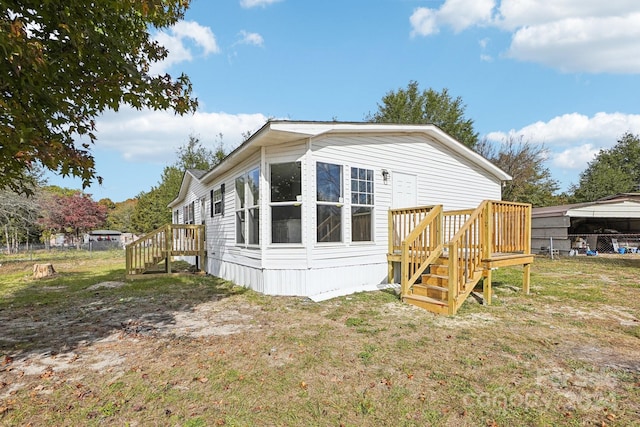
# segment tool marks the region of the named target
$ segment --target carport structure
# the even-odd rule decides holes
[[[553,249],[555,253],[567,255],[572,249],[579,253],[584,253],[588,249],[601,252],[616,252],[623,248],[632,251],[640,246],[640,193],[622,193],[592,202],[537,208],[532,209],[532,251],[540,253],[546,253]]]

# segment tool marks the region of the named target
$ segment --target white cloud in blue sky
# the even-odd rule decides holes
[[[204,56],[221,52],[217,42],[216,38],[211,28],[201,25],[194,21],[180,21],[166,30],[158,32],[153,38],[168,49],[169,53],[165,60],[152,65],[152,73],[157,74],[162,74],[173,65],[188,61],[192,61],[194,57],[194,47],[199,52],[195,54]]]
[[[237,44],[243,44],[256,46],[261,47],[264,45],[264,40],[262,36],[258,33],[248,32],[242,29],[239,34],[240,38]]]
[[[448,89],[450,94],[461,97],[479,135],[497,143],[512,135],[544,145],[549,149],[547,164],[564,189],[577,181],[577,176],[601,149],[611,148],[625,132],[640,134],[640,42],[640,2],[636,0],[441,0],[420,1],[377,0],[370,2],[331,0],[320,2],[285,0],[236,0],[227,2],[193,1],[183,21],[154,35],[169,50],[168,59],[154,66],[153,72],[187,73],[201,106],[195,115],[177,116],[170,112],[135,111],[124,107],[118,113],[108,112],[97,120],[96,160],[99,174],[105,178],[105,185],[91,190],[96,198],[109,197],[118,202],[150,188],[159,179],[163,165],[172,163],[175,152],[193,133],[211,148],[220,132],[228,149],[240,143],[243,133],[257,130],[270,116],[300,120],[329,120],[362,121],[388,91],[406,87],[410,79],[418,82],[421,88]],[[112,165],[126,162],[126,171]]]
[[[640,2],[632,0],[620,1],[582,0],[504,0],[500,2],[492,0],[447,0],[438,8],[418,7],[410,17],[412,36],[431,36],[438,33],[442,27],[449,27],[457,33],[474,26],[494,27],[511,33],[511,43],[505,54],[517,60],[539,63],[566,72],[588,72],[639,73],[640,67]]]

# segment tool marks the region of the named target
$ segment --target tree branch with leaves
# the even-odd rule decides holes
[[[168,75],[151,75],[150,65],[167,57],[167,50],[151,37],[150,30],[166,28],[182,19],[190,0],[95,0],[90,3],[31,0],[3,0],[0,10],[0,50],[4,57],[0,65],[0,187],[28,193],[30,188],[23,186],[24,173],[39,163],[47,169],[61,174],[79,177],[85,187],[95,180],[101,182],[90,147],[97,140],[95,118],[107,109],[118,110],[123,104],[138,109],[172,110],[179,114],[195,111],[198,102],[191,97],[192,88],[189,79],[184,74],[175,79]]]

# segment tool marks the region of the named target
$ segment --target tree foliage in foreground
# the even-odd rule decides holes
[[[74,1],[2,0],[0,10],[0,49],[4,56],[0,66],[0,187],[22,192],[30,192],[22,183],[27,171],[39,164],[52,171],[81,178],[84,188],[96,179],[100,181],[90,149],[96,138],[95,117],[107,109],[118,110],[123,104],[136,108],[171,109],[180,114],[196,110],[197,102],[191,96],[191,83],[184,74],[175,79],[168,75],[151,75],[149,71],[152,64],[165,58],[168,51],[151,38],[150,30],[165,28],[182,19],[190,0],[94,0],[90,2]]]
[[[588,165],[586,169],[580,174],[578,185],[572,186],[573,198],[574,202],[583,202],[594,201],[614,194],[639,191],[640,187],[640,137],[627,132],[620,138],[615,146],[609,149],[603,149],[598,154]]]
[[[420,91],[417,81],[410,81],[406,89],[400,88],[396,91],[391,91],[384,95],[381,104],[378,104],[378,111],[367,119],[372,122],[383,123],[428,124],[434,124],[465,145],[473,149],[478,142],[478,135],[473,126],[473,120],[465,117],[466,106],[460,97],[453,98],[446,88],[439,92],[431,89]]]
[[[222,133],[218,137],[218,143],[215,151],[204,147],[198,137],[190,135],[186,144],[178,148],[176,152],[177,158],[174,164],[165,167],[159,183],[148,192],[141,193],[138,197],[138,202],[131,218],[133,229],[139,232],[149,232],[161,226],[171,222],[171,212],[167,207],[178,195],[185,171],[189,169],[208,171],[220,162],[225,156],[222,140]]]
[[[496,148],[485,140],[481,141],[476,148],[477,152],[482,155],[511,176],[512,180],[505,183],[502,192],[502,199],[506,201],[529,203],[536,207],[549,206],[558,202],[558,198],[554,194],[559,188],[558,182],[552,178],[550,170],[545,166],[546,152],[544,145],[536,145],[529,141],[524,141],[522,136],[518,138],[510,136]]]

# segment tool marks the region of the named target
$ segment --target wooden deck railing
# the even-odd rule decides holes
[[[434,207],[432,206],[423,206],[423,207],[392,209],[389,212],[388,237],[390,254],[399,254],[402,248],[402,243],[407,237]]]
[[[162,261],[166,260],[166,272],[171,272],[171,257],[175,255],[191,255],[204,257],[205,239],[204,225],[169,224],[159,228],[143,236],[126,246],[126,275],[132,275],[139,274]]]

